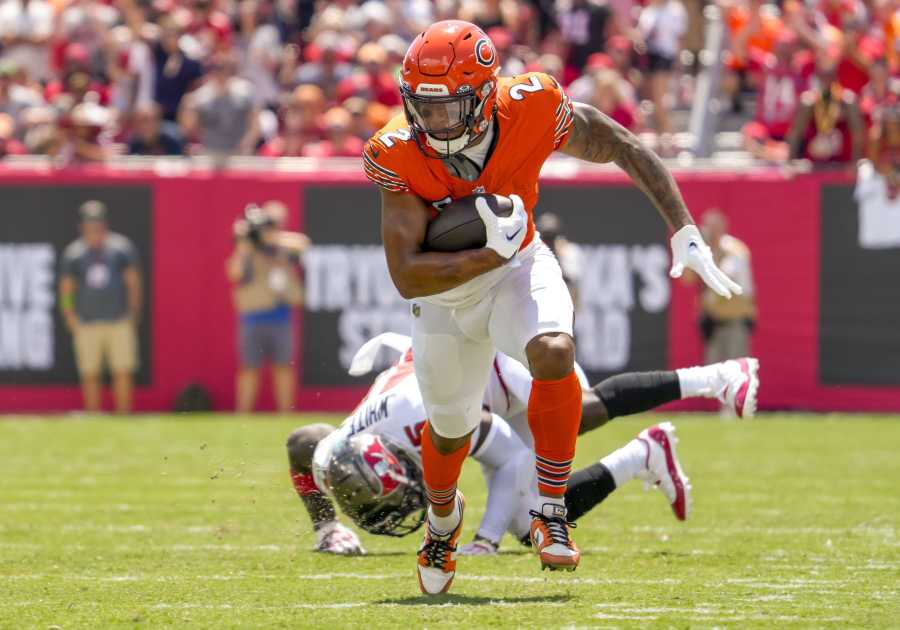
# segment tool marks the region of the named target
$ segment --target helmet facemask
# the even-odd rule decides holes
[[[461,86],[455,95],[449,94],[446,86],[439,84],[420,84],[414,93],[408,84],[400,83],[406,117],[420,150],[429,157],[444,159],[467,148],[487,129],[487,120],[484,114],[484,109],[494,89],[493,81],[488,81],[475,91],[468,85]]]

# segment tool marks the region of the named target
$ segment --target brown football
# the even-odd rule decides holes
[[[465,250],[483,248],[486,244],[486,233],[485,226],[475,206],[476,199],[482,196],[487,202],[489,207],[497,216],[508,217],[512,213],[513,207],[512,201],[507,197],[493,194],[477,194],[458,199],[443,207],[440,214],[428,223],[424,247],[427,251],[442,252],[456,252]]]

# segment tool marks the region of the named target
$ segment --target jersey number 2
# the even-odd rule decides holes
[[[536,75],[532,75],[528,83],[518,83],[509,88],[509,96],[514,100],[522,100],[527,93],[531,93],[543,90],[544,88],[539,79]]]

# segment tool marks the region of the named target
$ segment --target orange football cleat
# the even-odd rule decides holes
[[[533,549],[540,555],[542,569],[575,571],[580,560],[580,552],[569,534],[576,524],[566,521],[566,508],[557,504],[545,503],[541,512],[533,510],[529,512],[532,517],[531,530],[531,541]]]
[[[432,528],[429,520],[423,543],[418,552],[417,567],[417,574],[420,588],[422,593],[432,595],[446,593],[449,589],[455,575],[456,565],[457,545],[462,531],[465,500],[462,493],[457,491],[457,499],[459,503],[460,519],[458,526],[449,534],[439,537]]]

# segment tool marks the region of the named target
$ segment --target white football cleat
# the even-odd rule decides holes
[[[718,375],[719,383],[716,389],[718,399],[740,418],[752,418],[756,414],[759,385],[760,381],[758,376],[759,362],[756,358],[746,357],[738,359],[725,361],[719,365]]]
[[[692,488],[688,478],[682,469],[675,450],[678,440],[675,436],[675,426],[670,422],[664,422],[641,431],[638,437],[647,447],[646,469],[638,474],[639,478],[644,479],[647,487],[656,486],[661,490],[670,504],[677,519],[683,521],[687,519],[692,507]]]
[[[317,542],[315,550],[321,552],[339,555],[365,555],[366,551],[355,533],[335,520],[320,527],[316,532]]]
[[[426,522],[426,530],[423,542],[417,554],[417,575],[420,589],[423,594],[432,595],[446,593],[451,586],[455,575],[458,542],[462,532],[465,500],[461,492],[457,490],[457,499],[459,503],[460,519],[456,528],[449,534],[438,536],[432,529],[430,522]]]
[[[458,555],[467,556],[483,556],[496,555],[498,552],[498,546],[491,541],[484,538],[476,537],[473,541],[459,548]]]

